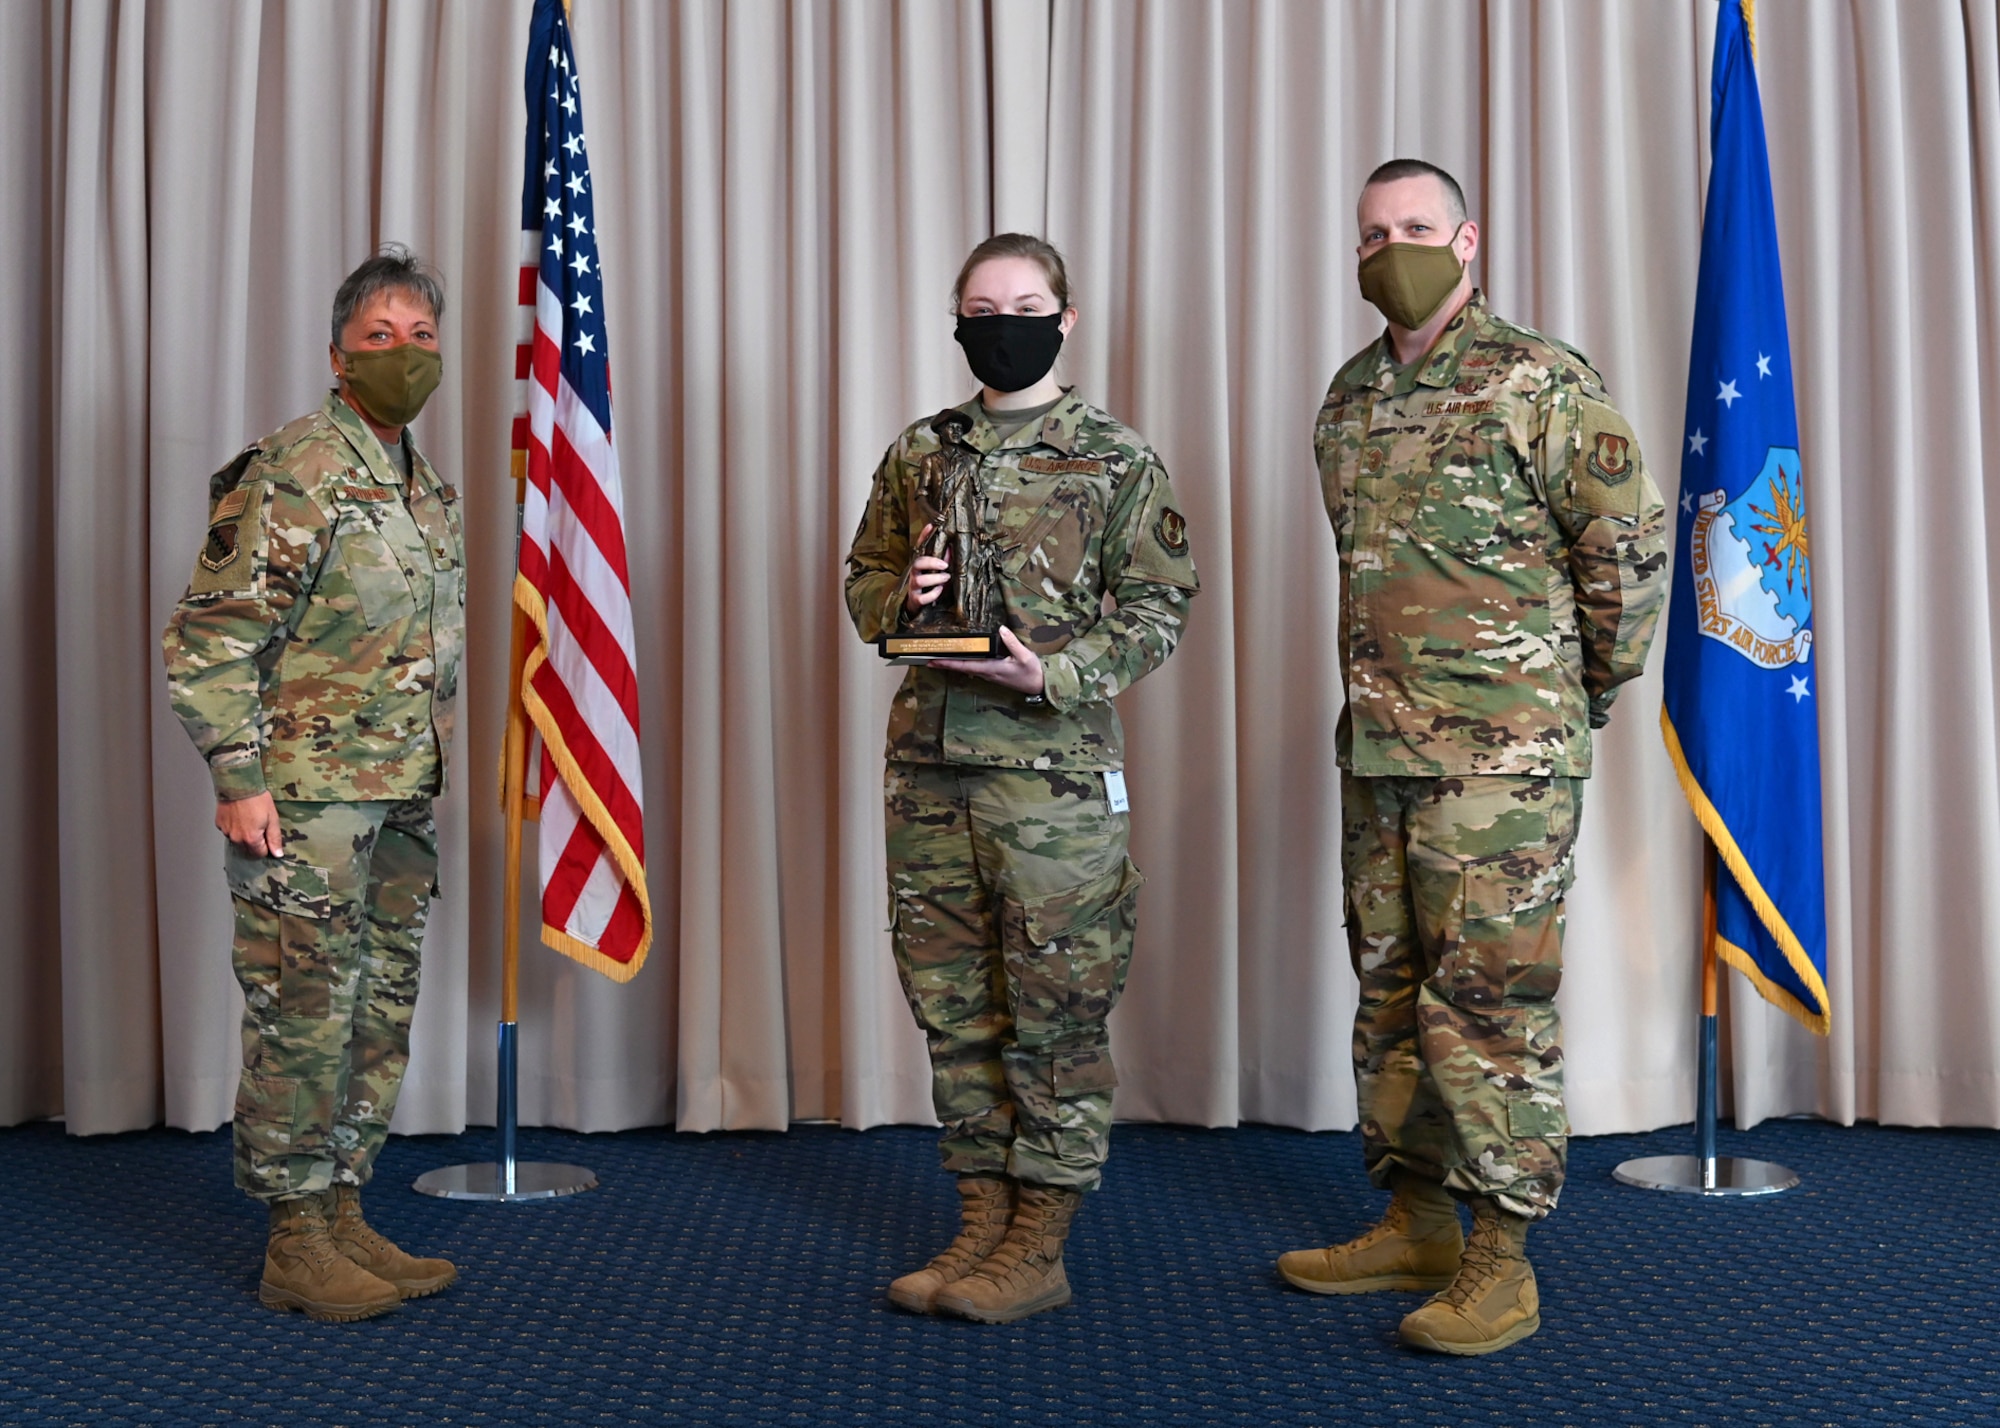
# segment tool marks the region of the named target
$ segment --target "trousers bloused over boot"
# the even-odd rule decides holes
[[[441,1291],[456,1282],[458,1272],[452,1262],[439,1258],[413,1258],[366,1223],[362,1213],[360,1187],[338,1185],[328,1192],[324,1203],[329,1214],[333,1242],[340,1253],[351,1262],[394,1287],[402,1299],[424,1297]]]
[[[1538,1286],[1524,1249],[1530,1221],[1508,1213],[1496,1203],[1483,1197],[1473,1200],[1473,1230],[1465,1248],[1459,1270],[1449,1287],[1403,1319],[1399,1331],[1400,1340],[1411,1347],[1455,1355],[1481,1355],[1503,1349],[1533,1334],[1540,1327]]]
[[[1389,1290],[1435,1292],[1450,1286],[1459,1268],[1464,1241],[1455,1201],[1440,1185],[1401,1171],[1393,1180],[1393,1198],[1382,1220],[1354,1240],[1327,1248],[1287,1252],[1277,1261],[1280,1274],[1295,1287],[1320,1294],[1355,1294]]]
[[[897,1306],[915,1313],[933,1314],[935,1297],[946,1286],[960,1280],[997,1248],[1006,1234],[1015,1203],[1015,1184],[1009,1179],[966,1175],[957,1178],[957,1191],[961,1198],[961,1229],[953,1241],[924,1267],[895,1279],[888,1288],[888,1299]]]
[[[1067,1304],[1072,1297],[1063,1262],[1063,1249],[1083,1192],[1074,1188],[1025,1185],[1020,1186],[1012,1219],[999,1246],[969,1274],[939,1292],[934,1301],[936,1311],[986,1323],[1006,1323]]]
[[[260,1302],[271,1308],[303,1311],[311,1320],[349,1323],[396,1310],[402,1297],[396,1288],[349,1259],[335,1245],[319,1196],[305,1196],[274,1201],[269,1205],[270,1221],[267,1255],[259,1295]]]

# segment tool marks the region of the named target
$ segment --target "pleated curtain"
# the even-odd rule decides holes
[[[380,241],[407,241],[447,276],[446,380],[414,431],[467,501],[471,579],[465,697],[401,1132],[491,1123],[501,918],[522,920],[522,1119],[577,1128],[770,1129],[821,1117],[857,1127],[929,1119],[926,1061],[889,963],[881,841],[881,735],[894,678],[846,625],[840,565],[876,460],[903,425],[973,390],[951,335],[950,284],[966,249],[999,228],[1042,230],[1068,253],[1080,319],[1059,371],[1157,446],[1185,503],[1204,584],[1181,652],[1127,698],[1135,857],[1146,872],[1136,966],[1113,1023],[1122,1117],[1341,1129],[1354,1121],[1339,877],[1334,558],[1311,459],[1311,420],[1332,371],[1380,329],[1353,284],[1353,199],[1375,162],[1414,153],[1456,171],[1483,231],[1477,277],[1497,312],[1576,343],[1598,363],[1670,499],[1676,492],[1706,151],[1711,0],[902,0],[575,0],[573,22],[599,222],[635,601],[656,950],[636,981],[617,987],[534,944],[533,908],[501,908],[497,767],[514,531],[508,475],[526,0],[51,0],[0,7],[0,341],[7,478],[0,487],[0,771],[13,795],[0,812],[0,1123],[61,1114],[76,1133],[227,1121],[239,1057],[226,899],[206,775],[166,707],[156,639],[199,545],[208,472],[321,397],[332,289]],[[1728,1093],[1736,1114],[2000,1126],[2000,480],[2000,28],[1992,0],[1762,0],[1756,13],[1816,560],[1834,1036],[1810,1038],[1737,983],[1728,988]],[[1580,1133],[1656,1128],[1692,1114],[1700,847],[1659,742],[1656,668],[1622,697],[1587,790],[1563,989],[1573,1117]]]

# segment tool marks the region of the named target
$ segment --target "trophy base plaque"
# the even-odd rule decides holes
[[[1005,650],[997,632],[926,632],[919,631],[881,636],[875,641],[882,658],[907,663],[924,662],[938,658],[979,659],[1004,657]]]

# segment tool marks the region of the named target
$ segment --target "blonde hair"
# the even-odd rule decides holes
[[[974,271],[982,264],[992,259],[1015,257],[1033,259],[1042,269],[1059,310],[1070,307],[1070,291],[1063,257],[1054,246],[1038,236],[1011,232],[993,235],[975,247],[967,257],[956,278],[952,293],[952,309],[956,312],[962,298],[963,290]]]

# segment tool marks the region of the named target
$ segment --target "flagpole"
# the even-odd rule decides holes
[[[1722,1198],[1736,1198],[1776,1194],[1796,1187],[1801,1181],[1794,1171],[1769,1161],[1717,1155],[1719,1008],[1719,973],[1716,884],[1719,858],[1714,842],[1704,832],[1702,911],[1699,954],[1700,996],[1694,1154],[1633,1158],[1619,1164],[1612,1173],[1617,1181],[1640,1188]]]
[[[417,1191],[442,1198],[506,1203],[552,1198],[594,1189],[599,1184],[592,1170],[557,1162],[520,1162],[517,1158],[518,1100],[518,989],[521,874],[529,725],[522,692],[530,629],[526,612],[510,597],[511,611],[508,698],[501,773],[504,832],[503,894],[500,1017],[497,1030],[496,1090],[497,1161],[446,1166],[424,1173],[413,1185]],[[526,487],[525,453],[516,452],[514,466],[517,548]]]

